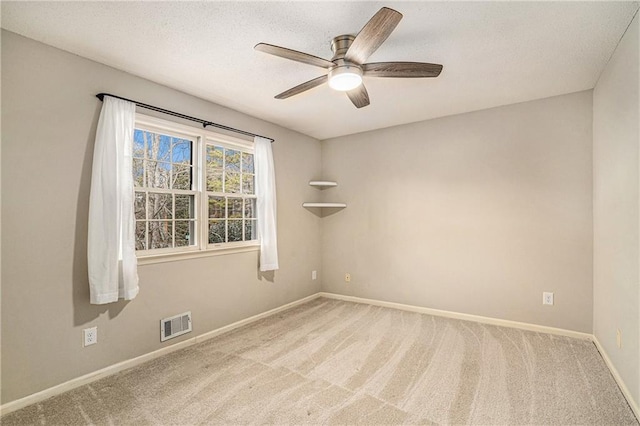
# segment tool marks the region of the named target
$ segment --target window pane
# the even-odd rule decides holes
[[[254,175],[248,174],[243,174],[242,178],[243,180],[243,188],[242,192],[245,194],[254,194],[255,189],[254,184]]]
[[[144,147],[145,145],[143,137],[143,131],[139,130],[140,129],[135,129],[134,133],[133,152],[133,156],[136,158],[143,158],[144,156]]]
[[[253,219],[249,220],[245,220],[245,239],[246,241],[255,240],[257,239],[256,235],[257,229],[257,220]]]
[[[243,198],[228,198],[228,218],[242,218]]]
[[[195,209],[194,206],[194,195],[184,195],[176,194],[175,197],[175,219],[192,219],[195,217],[194,214]]]
[[[135,218],[138,219],[146,219],[146,194],[142,192],[135,192],[134,204]]]
[[[241,153],[242,152],[230,149],[225,149],[225,171],[229,172],[233,172],[240,173],[240,163]]]
[[[144,186],[144,168],[143,164],[144,164],[143,160],[133,158],[133,174],[134,186],[139,187]]]
[[[152,249],[167,248],[173,246],[172,241],[172,222],[168,221],[149,221],[149,248]]]
[[[216,243],[221,243],[225,242],[225,220],[214,220],[209,222],[209,243],[215,244]]]
[[[192,164],[191,155],[191,141],[186,140],[182,139],[174,139],[173,141],[174,143],[172,149],[172,157],[171,162],[181,164],[185,164],[189,165]]]
[[[135,242],[135,250],[146,250],[146,221],[136,221]]]
[[[253,154],[251,154],[243,152],[242,155],[242,172],[245,173],[249,173],[253,174],[254,172],[254,159]]]
[[[243,231],[242,220],[228,220],[228,242],[243,241]]]
[[[170,176],[171,164],[170,163],[151,161],[146,161],[147,173],[147,186],[154,188],[160,188],[169,189],[169,180]]]
[[[211,145],[207,145],[207,156],[206,160],[208,168],[215,169],[223,169],[223,162],[224,148]]]
[[[166,161],[170,161],[171,136],[164,135],[148,132],[144,132],[146,135],[147,155],[149,159],[154,160]]]
[[[148,201],[149,207],[149,214],[151,219],[172,219],[173,215],[172,194],[149,193],[149,197]]]
[[[244,214],[245,219],[246,218],[256,218],[255,213],[256,199],[250,199],[248,198],[244,200],[245,209]]]
[[[172,181],[172,188],[175,189],[192,190],[192,167],[187,165],[183,165],[173,164]]]
[[[209,197],[209,218],[219,218],[223,219],[226,217],[225,210],[225,197]]]
[[[240,173],[226,171],[225,176],[225,183],[224,192],[229,193],[240,193]]]
[[[194,228],[194,221],[176,221],[175,224],[176,228],[175,243],[176,247],[184,247],[196,244],[195,243],[193,226]]]
[[[152,147],[154,137],[154,133],[146,131],[140,130],[140,136],[142,145],[143,144],[145,152],[145,158],[150,158],[151,147]]]
[[[222,181],[223,183],[223,175],[222,171],[208,170],[207,173],[207,191],[218,192],[222,192],[223,188]]]

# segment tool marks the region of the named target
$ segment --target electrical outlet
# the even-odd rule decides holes
[[[316,280],[317,278],[317,271],[313,270],[315,271],[312,271],[311,276],[312,280]]]
[[[617,328],[616,335],[616,343],[618,348],[622,348],[622,342],[621,331],[618,329]]]
[[[351,277],[350,273],[345,273],[345,282],[349,283],[350,281],[351,283]]]
[[[543,292],[543,304],[546,305],[553,305],[554,303],[554,293],[550,292]]]
[[[83,330],[83,345],[84,347],[98,343],[97,342],[97,325],[96,327],[88,328]]]

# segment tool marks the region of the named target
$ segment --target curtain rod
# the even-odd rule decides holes
[[[270,140],[273,144],[274,139],[252,133],[242,130],[208,121],[158,107],[122,97],[106,93],[100,93],[95,96],[102,101],[103,101],[104,96],[108,96],[119,99],[131,102],[142,108],[181,118],[192,121],[197,122],[202,124],[204,128],[211,126],[225,130],[253,137],[258,136]]]

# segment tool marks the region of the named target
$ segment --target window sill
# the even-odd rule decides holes
[[[169,262],[201,258],[233,254],[256,251],[259,251],[261,245],[257,244],[250,245],[247,245],[232,247],[213,249],[193,251],[173,253],[166,253],[137,256],[137,262],[138,266],[152,264]]]

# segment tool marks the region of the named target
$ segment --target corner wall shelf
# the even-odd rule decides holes
[[[347,207],[346,203],[330,202],[305,202],[301,205],[306,208],[328,208],[341,209]],[[322,190],[327,188],[336,187],[338,184],[334,181],[315,180],[309,182],[309,186],[315,187]]]
[[[320,202],[306,202],[302,204],[303,207],[307,207],[307,208],[311,207],[328,208],[346,208],[347,205],[344,203],[336,203],[326,202],[328,203]]]
[[[334,187],[337,186],[337,182],[331,181],[310,181],[309,184],[311,186],[322,188]]]

